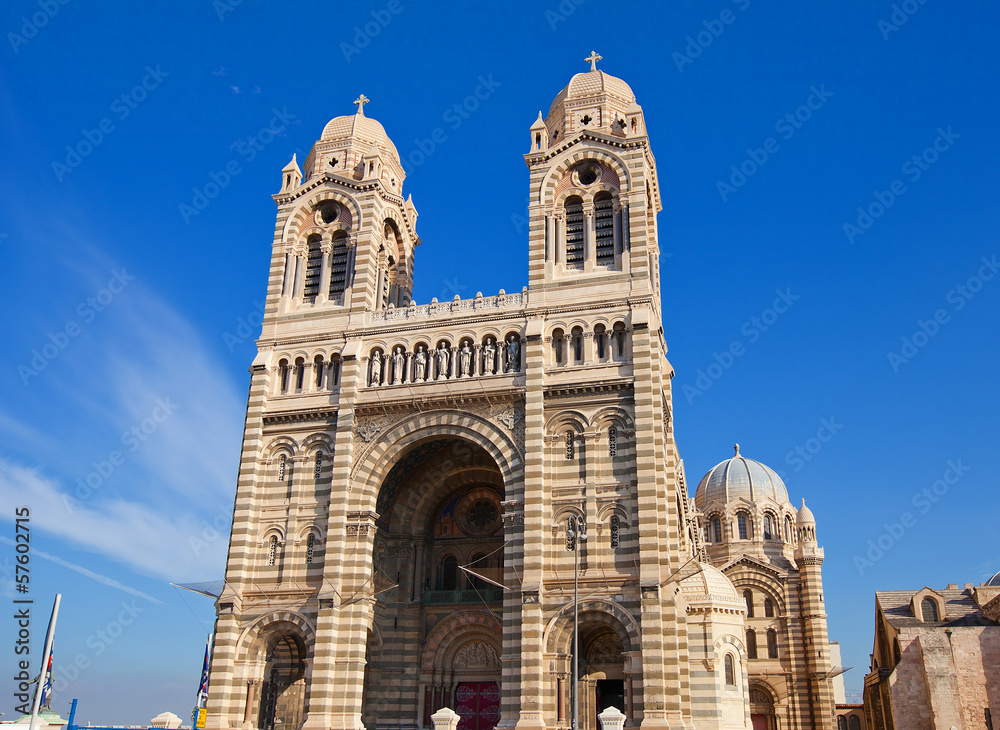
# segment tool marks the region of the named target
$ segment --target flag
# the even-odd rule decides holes
[[[199,701],[207,694],[209,675],[209,667],[210,653],[209,649],[210,643],[210,636],[206,643],[206,647],[200,684],[199,689]]]
[[[52,673],[52,655],[54,652],[54,648],[53,651],[49,653],[48,664],[44,676],[42,688],[42,693],[39,706],[51,709],[50,705],[52,696],[52,689],[51,685]]]

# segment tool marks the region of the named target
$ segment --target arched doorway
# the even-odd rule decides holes
[[[379,652],[369,646],[362,714],[368,728],[430,727],[430,715],[440,707],[463,705],[461,730],[492,730],[500,716],[500,666],[504,555],[502,504],[505,492],[503,476],[494,458],[482,447],[461,438],[437,436],[418,441],[397,459],[382,483],[378,494],[372,582],[375,592],[373,627],[379,638]],[[458,617],[465,617],[443,636],[439,629]],[[470,634],[468,616],[484,617]]]
[[[776,725],[773,695],[770,690],[762,685],[751,683],[749,690],[752,730],[776,730]]]
[[[297,730],[301,724],[305,708],[305,647],[299,638],[293,634],[275,634],[268,641],[261,691],[257,727],[261,730]]]
[[[615,707],[626,715],[626,728],[635,725],[633,693],[641,690],[641,673],[632,664],[632,657],[639,647],[638,632],[634,620],[619,606],[600,599],[581,601],[578,609],[579,621],[579,730],[600,730],[597,714],[609,707]],[[569,725],[572,714],[572,661],[573,619],[572,607],[568,606],[551,621],[547,630],[546,649],[551,658],[550,690],[553,701],[547,712],[549,725]]]

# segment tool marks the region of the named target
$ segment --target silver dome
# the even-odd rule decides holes
[[[787,488],[782,480],[773,469],[757,461],[740,456],[738,443],[735,456],[716,465],[701,480],[695,493],[695,505],[700,510],[704,510],[711,502],[726,503],[742,498],[752,502],[767,498],[779,503],[789,503]]]

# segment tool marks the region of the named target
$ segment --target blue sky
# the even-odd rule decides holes
[[[675,429],[691,487],[739,441],[744,453],[784,473],[794,503],[805,497],[818,518],[831,637],[843,645],[848,690],[861,690],[873,633],[873,591],[981,581],[997,570],[997,337],[1000,294],[997,192],[996,6],[913,0],[808,4],[751,0],[611,5],[585,0],[459,6],[406,0],[349,4],[212,0],[154,4],[11,0],[1,10],[0,296],[5,307],[0,414],[0,555],[4,594],[12,597],[13,509],[31,507],[33,635],[39,647],[54,592],[64,593],[54,664],[66,684],[55,701],[61,711],[78,696],[82,722],[142,723],[165,709],[187,717],[194,700],[212,602],[167,585],[221,576],[259,304],[264,294],[280,171],[294,152],[301,161],[329,118],[354,112],[351,101],[363,92],[409,166],[405,187],[420,213],[415,300],[519,290],[527,281],[526,226],[528,127],[596,48],[604,71],[628,80],[644,110],[659,171],[664,208],[659,217],[665,333],[675,371]],[[453,110],[485,80],[492,90],[475,111],[457,117]],[[213,178],[226,184],[197,215],[183,212]],[[0,710],[13,714],[12,683],[0,678]]]

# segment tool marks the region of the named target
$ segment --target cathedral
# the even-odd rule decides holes
[[[625,716],[625,728],[711,730],[834,730],[838,654],[828,639],[816,523],[808,507],[795,508],[775,471],[738,453],[709,470],[691,496],[674,435],[671,367],[662,325],[657,220],[662,198],[643,111],[628,83],[599,69],[593,52],[589,70],[574,75],[527,131],[530,206],[528,286],[516,291],[420,304],[412,301],[417,209],[403,189],[405,174],[393,142],[358,97],[355,113],[330,120],[300,168],[295,157],[282,171],[263,326],[253,362],[224,589],[219,597],[207,706],[210,730],[419,730],[444,706],[460,714],[459,730],[560,730],[599,730],[598,713],[613,706]]]

